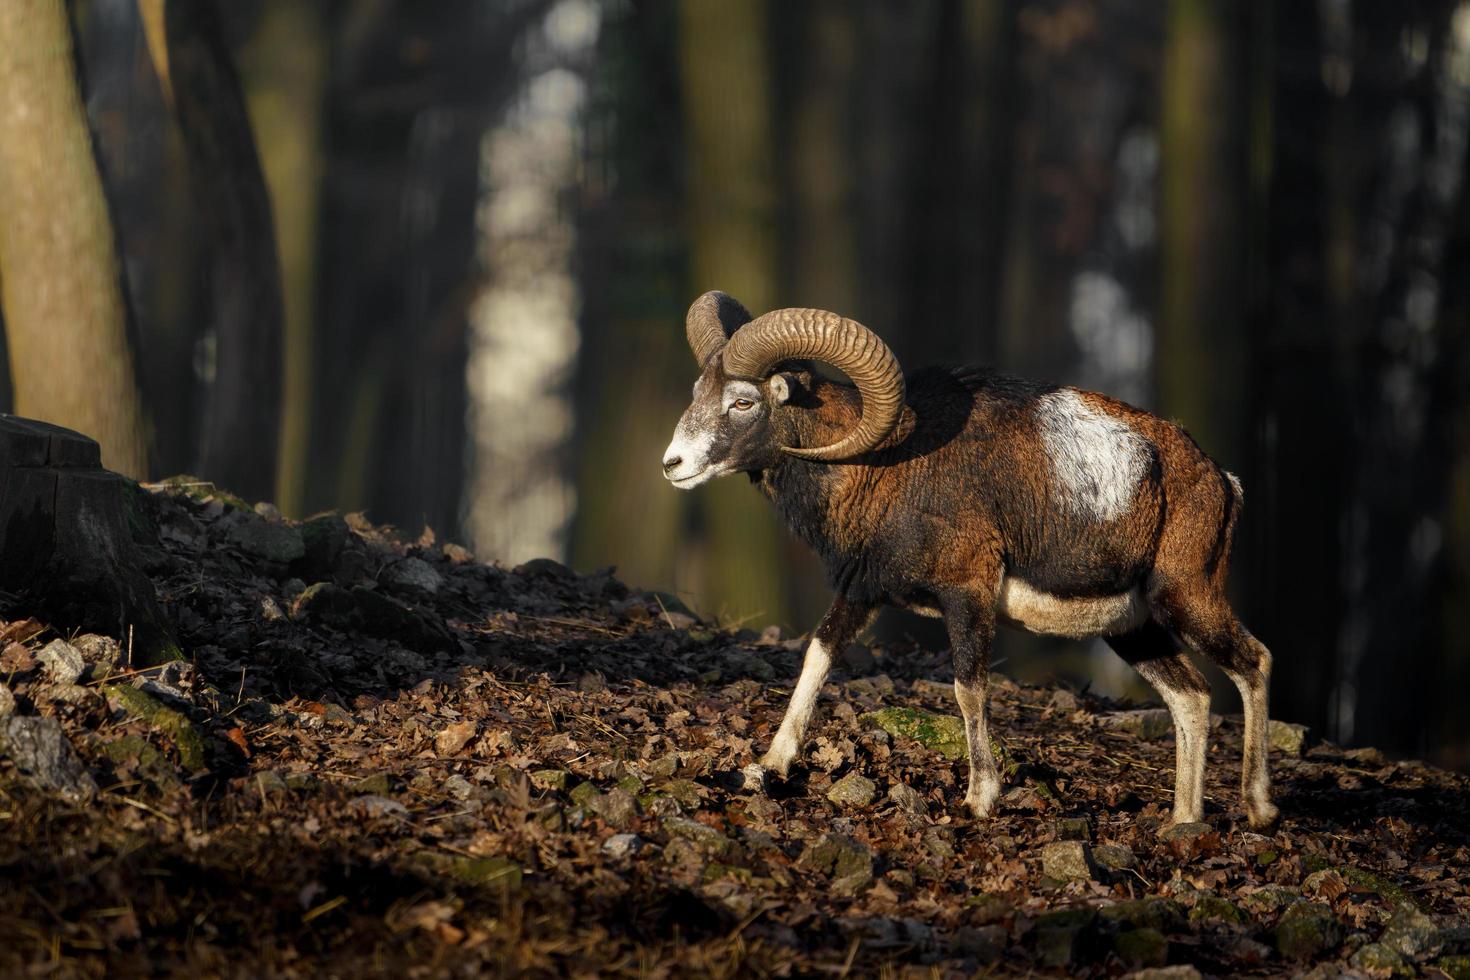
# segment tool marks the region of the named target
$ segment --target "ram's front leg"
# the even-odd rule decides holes
[[[830,669],[834,653],[841,650],[871,621],[877,606],[852,602],[838,595],[822,620],[806,651],[801,673],[781,725],[768,751],[759,763],[748,766],[745,772],[748,787],[761,788],[768,773],[774,773],[783,778],[788,774],[791,764],[799,755],[822,686]]]
[[[952,648],[956,696],[964,721],[969,758],[969,782],[965,803],[978,818],[988,817],[1000,792],[1000,782],[990,743],[986,701],[990,652],[995,630],[995,588],[987,583],[979,587],[954,593],[943,600],[943,610]]]

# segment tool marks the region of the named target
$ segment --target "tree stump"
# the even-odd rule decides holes
[[[119,637],[135,666],[147,666],[181,657],[181,652],[138,560],[136,535],[149,536],[146,522],[128,520],[137,485],[101,467],[99,443],[74,431],[40,421],[0,414],[0,590],[15,598],[14,606],[59,626],[76,627]]]

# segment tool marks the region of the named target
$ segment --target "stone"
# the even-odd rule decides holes
[[[1109,713],[1100,717],[1099,721],[1103,726],[1133,735],[1145,741],[1159,740],[1172,731],[1172,718],[1166,709],[1140,709],[1134,710]]]
[[[889,707],[862,715],[860,720],[869,726],[879,728],[895,738],[915,741],[927,748],[936,751],[951,760],[967,758],[968,750],[963,721],[957,716],[937,714],[914,708]]]
[[[847,836],[835,833],[828,833],[807,845],[797,862],[798,866],[827,875],[835,880],[842,879],[863,879],[872,880],[873,856],[867,847]]]
[[[1088,819],[1081,817],[1071,817],[1058,820],[1055,825],[1055,833],[1058,840],[1091,841],[1091,829]]]
[[[1078,710],[1080,706],[1080,702],[1076,695],[1070,691],[1063,689],[1058,689],[1052,695],[1048,702],[1049,706],[1059,712],[1069,714]]]
[[[689,818],[678,816],[670,816],[662,822],[663,829],[673,837],[685,840],[705,854],[720,856],[731,854],[737,849],[735,843],[713,827]]]
[[[1191,965],[1174,965],[1172,966],[1149,967],[1130,972],[1124,975],[1125,980],[1202,980],[1202,975],[1198,969]]]
[[[492,856],[488,857],[461,857],[452,863],[450,872],[453,877],[464,883],[477,886],[493,886],[510,890],[518,889],[522,882],[523,870],[519,865],[505,857]]]
[[[1299,902],[1287,908],[1272,933],[1276,948],[1285,957],[1298,960],[1309,960],[1332,950],[1342,941],[1344,934],[1343,927],[1326,904],[1314,902]]]
[[[599,815],[609,825],[615,827],[626,827],[638,817],[638,804],[636,798],[628,790],[621,787],[614,787],[605,793],[600,794],[589,801],[588,808]]]
[[[227,539],[230,544],[249,555],[278,564],[287,564],[304,557],[306,550],[302,535],[298,529],[290,525],[262,520],[249,520],[230,528]]]
[[[1095,863],[1114,872],[1120,872],[1135,868],[1138,862],[1133,852],[1125,845],[1107,843],[1095,845],[1092,849],[1093,858]]]
[[[1156,929],[1146,927],[1121,932],[1114,938],[1113,949],[1122,960],[1129,963],[1155,967],[1160,967],[1167,963],[1169,947],[1169,943],[1166,937]]]
[[[923,799],[916,790],[904,783],[894,783],[890,787],[887,798],[905,812],[920,818],[927,816],[927,805]]]
[[[444,583],[444,577],[427,562],[418,557],[409,557],[388,567],[383,573],[382,579],[392,587],[428,596],[437,595]]]
[[[1063,969],[1083,959],[1091,927],[1096,919],[1096,911],[1087,907],[1054,911],[1044,914],[1037,918],[1033,931],[1036,953],[1043,966],[1055,969]]]
[[[92,668],[92,677],[106,676],[122,668],[124,660],[124,654],[118,641],[110,637],[89,632],[75,637],[70,642]]]
[[[987,925],[1002,922],[1014,912],[1014,905],[1002,896],[985,893],[968,898],[965,903],[966,916],[973,925]]]
[[[338,561],[352,534],[350,527],[342,516],[336,513],[322,513],[307,519],[297,529],[303,545],[303,556],[293,564],[293,571],[307,579],[323,579],[332,577],[338,565]]]
[[[633,856],[644,846],[644,842],[638,835],[631,833],[620,833],[613,835],[606,840],[602,846],[602,851],[613,859],[621,859]]]
[[[569,781],[570,775],[566,770],[548,769],[532,771],[529,776],[532,785],[543,790],[556,791],[565,790]]]
[[[1434,965],[1453,980],[1470,980],[1470,955],[1443,956],[1436,960]]]
[[[1309,730],[1308,726],[1271,719],[1268,725],[1268,742],[1271,749],[1291,757],[1300,757],[1307,745]]]
[[[1090,845],[1081,841],[1060,841],[1044,845],[1041,853],[1043,873],[1049,877],[1062,881],[1077,880],[1089,880],[1095,877],[1095,866],[1092,858]]]
[[[371,793],[367,793],[354,798],[348,805],[355,811],[370,817],[390,816],[397,817],[407,817],[409,812],[405,805],[395,800],[379,795]]]
[[[1189,914],[1190,921],[1218,921],[1244,925],[1249,923],[1249,916],[1239,907],[1227,900],[1211,894],[1201,894]]]
[[[0,681],[0,721],[15,713],[16,708],[16,703],[14,695],[9,686]]]
[[[1377,976],[1391,975],[1412,976],[1415,972],[1408,962],[1395,950],[1381,943],[1369,943],[1358,949],[1349,959],[1350,965],[1367,973]]]
[[[1438,926],[1430,917],[1411,904],[1399,903],[1378,942],[1409,959],[1419,959],[1435,955],[1441,950],[1442,940]]]
[[[47,676],[56,683],[66,685],[78,683],[87,669],[87,665],[80,651],[64,640],[59,638],[51,641],[35,654],[37,661],[41,663]]]
[[[876,797],[876,783],[856,772],[850,772],[834,783],[826,795],[829,801],[840,806],[860,808],[869,806]]]
[[[1218,843],[1218,835],[1209,824],[1200,821],[1169,825],[1160,832],[1159,837],[1177,853],[1192,851],[1213,835],[1215,839],[1212,843]]]
[[[1268,885],[1257,889],[1241,897],[1240,903],[1247,911],[1257,916],[1267,916],[1285,907],[1302,901],[1300,894],[1292,889],[1276,885]]]
[[[104,685],[103,692],[110,702],[128,714],[140,719],[169,739],[186,769],[197,772],[206,768],[206,744],[202,735],[192,721],[180,711],[166,705],[152,694],[124,683]]]
[[[97,784],[80,759],[55,718],[12,715],[0,720],[0,754],[7,756],[25,779],[42,789],[54,792],[73,803],[81,803],[93,798],[98,792]]]
[[[1166,933],[1185,929],[1186,917],[1179,903],[1169,899],[1148,898],[1121,901],[1099,909],[1099,915],[1104,921],[1120,928],[1129,927],[1137,929],[1147,928]]]
[[[1010,939],[1004,927],[994,925],[976,926],[965,925],[956,930],[950,941],[949,948],[952,955],[967,956],[983,962],[998,960]]]

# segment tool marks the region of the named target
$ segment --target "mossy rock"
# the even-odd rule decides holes
[[[200,503],[205,502],[211,498],[218,500],[228,508],[253,513],[251,506],[242,498],[228,491],[220,489],[213,483],[191,475],[181,474],[158,481],[156,485],[175,495],[186,497]]]
[[[1289,907],[1283,914],[1272,934],[1277,949],[1283,956],[1298,960],[1309,960],[1333,949],[1343,940],[1343,927],[1326,904],[1315,902],[1300,902]]]
[[[489,886],[503,887],[513,890],[519,888],[522,882],[523,872],[518,864],[504,857],[463,857],[451,862],[450,871],[452,877],[463,883],[480,887]]]
[[[953,760],[963,759],[969,755],[963,720],[956,716],[933,713],[919,709],[902,707],[889,707],[865,714],[860,718],[865,724],[885,730],[892,737],[912,740]]]
[[[198,772],[206,767],[206,742],[196,726],[181,712],[167,706],[155,697],[140,689],[126,684],[111,684],[103,686],[103,693],[119,705],[129,714],[140,719],[164,735],[172,742],[181,762],[187,770]]]
[[[141,736],[127,735],[105,743],[102,747],[102,754],[116,765],[130,764],[135,767],[137,774],[161,792],[178,788],[180,782],[171,765],[158,749]]]
[[[1163,933],[1156,929],[1145,927],[1122,932],[1114,938],[1113,949],[1123,961],[1148,967],[1157,967],[1165,965],[1168,959],[1169,943]]]
[[[1470,980],[1470,955],[1444,956],[1435,961],[1434,965],[1454,980]]]
[[[1229,901],[1214,895],[1201,895],[1189,914],[1190,921],[1220,921],[1243,925],[1248,924],[1250,920],[1246,912]]]

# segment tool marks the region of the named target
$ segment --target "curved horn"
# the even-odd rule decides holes
[[[701,369],[711,356],[725,345],[731,335],[752,318],[749,312],[734,298],[720,291],[709,291],[700,296],[690,307],[686,316],[686,338]]]
[[[894,354],[876,334],[857,322],[826,311],[794,308],[768,312],[749,324],[731,339],[722,354],[726,372],[737,377],[763,378],[780,362],[804,357],[822,361],[842,370],[855,384],[862,399],[861,420],[843,439],[829,446],[814,448],[785,447],[785,451],[801,458],[823,461],[833,461],[855,456],[873,448],[890,434],[899,421],[905,396],[905,381]]]

